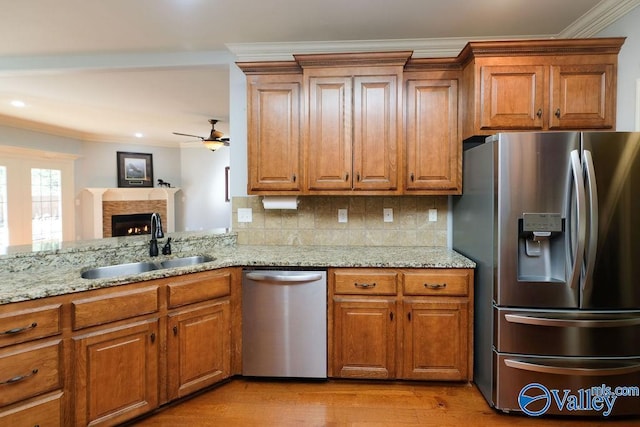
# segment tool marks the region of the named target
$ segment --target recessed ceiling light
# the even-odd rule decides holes
[[[137,132],[133,135],[137,138],[141,138],[145,135],[144,134],[140,132]]]
[[[18,100],[12,100],[11,103],[11,105],[15,107],[22,108],[26,106],[26,104],[24,101]]]

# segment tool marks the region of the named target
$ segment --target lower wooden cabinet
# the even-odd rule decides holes
[[[64,408],[64,394],[61,390],[37,398],[22,402],[18,405],[0,410],[0,426],[21,427],[32,427],[36,426],[49,427],[62,427],[68,425],[63,418]]]
[[[473,269],[416,269],[406,270],[384,269],[346,269],[331,269],[328,276],[331,304],[329,308],[331,321],[329,343],[330,377],[353,378],[469,381],[472,377],[472,299]]]
[[[336,297],[333,303],[334,314],[333,318],[334,350],[329,362],[333,365],[333,376],[344,378],[371,378],[386,379],[395,377],[396,333],[396,326],[397,322],[394,318],[396,311],[396,298],[364,298]]]
[[[468,302],[445,299],[435,298],[429,298],[409,300],[405,299],[403,303],[404,308],[403,329],[403,361],[402,378],[416,380],[466,380],[470,379],[469,373],[468,338],[469,323],[468,318]]]
[[[158,335],[158,319],[154,318],[117,327],[103,329],[73,338],[75,366],[74,379],[75,413],[75,425],[84,426],[114,425],[153,410],[158,406],[158,387],[159,373],[158,369],[160,350]]]
[[[182,397],[229,377],[231,370],[231,311],[229,299],[223,299],[212,303],[194,308],[181,310],[169,315],[167,338],[167,362],[168,396],[169,400]]]

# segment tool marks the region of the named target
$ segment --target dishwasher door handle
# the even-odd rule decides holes
[[[256,281],[295,282],[305,282],[316,281],[322,279],[322,274],[314,272],[312,273],[281,274],[271,272],[250,272],[246,274],[246,278]]]

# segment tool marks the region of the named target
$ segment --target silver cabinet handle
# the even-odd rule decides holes
[[[607,327],[635,326],[640,325],[640,318],[626,318],[601,320],[593,319],[571,319],[551,318],[530,316],[524,315],[506,314],[505,318],[508,322],[522,324],[541,326],[564,327],[600,328]]]
[[[567,367],[539,364],[509,359],[504,360],[506,366],[517,369],[542,373],[565,375],[588,376],[609,376],[626,374],[640,371],[640,364],[608,368],[583,368]]]
[[[37,322],[33,322],[33,323],[27,326],[20,327],[14,328],[1,332],[0,331],[0,335],[11,335],[16,334],[27,331],[27,330],[32,329],[38,326]]]
[[[307,282],[320,280],[323,276],[319,273],[300,273],[293,275],[286,275],[274,273],[264,272],[251,272],[246,274],[246,277],[251,280],[258,281],[293,282]]]
[[[376,283],[375,282],[371,283],[359,283],[355,282],[354,285],[356,288],[367,289],[374,288],[376,287]]]
[[[445,283],[438,284],[438,283],[433,284],[425,283],[424,282],[424,287],[430,289],[442,289],[446,288],[447,284]]]

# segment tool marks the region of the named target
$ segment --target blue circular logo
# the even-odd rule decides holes
[[[528,415],[533,416],[538,416],[544,414],[549,408],[551,404],[551,395],[548,389],[544,386],[538,383],[531,383],[522,388],[518,396],[518,403],[522,411]]]

